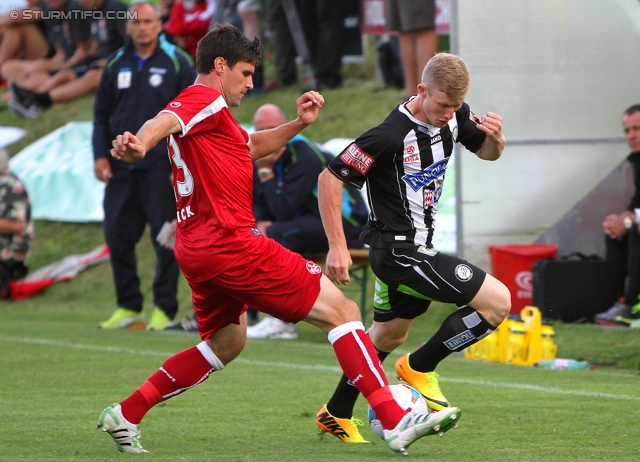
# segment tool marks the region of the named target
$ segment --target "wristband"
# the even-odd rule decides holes
[[[260,168],[258,171],[258,176],[260,179],[264,179],[274,174],[273,169],[267,168]]]

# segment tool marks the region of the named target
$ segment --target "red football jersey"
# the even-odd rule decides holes
[[[177,221],[175,253],[183,271],[187,270],[191,259],[206,259],[216,254],[217,261],[211,261],[210,273],[199,277],[210,277],[223,271],[226,267],[225,262],[237,255],[250,240],[251,229],[256,226],[252,208],[253,166],[248,147],[249,135],[234,119],[221,93],[205,85],[193,85],[182,91],[162,112],[168,112],[176,116],[182,127],[181,132],[168,137],[168,148],[172,166],[174,191],[176,195]]]

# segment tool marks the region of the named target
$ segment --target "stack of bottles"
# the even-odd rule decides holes
[[[542,322],[540,311],[536,307],[528,306],[523,308],[519,316],[510,316],[491,334],[464,351],[465,358],[479,360],[498,362],[508,364],[532,366],[542,361],[552,361],[556,356],[557,346],[554,341],[555,334],[552,325]]]

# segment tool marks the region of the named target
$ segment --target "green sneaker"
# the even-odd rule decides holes
[[[161,331],[174,326],[176,323],[170,319],[168,317],[162,310],[156,307],[152,313],[151,318],[146,327],[146,330],[151,331]]]
[[[107,320],[103,322],[99,323],[99,327],[103,329],[123,329],[129,327],[130,325],[143,320],[144,316],[139,312],[124,308],[118,308],[111,317]]]

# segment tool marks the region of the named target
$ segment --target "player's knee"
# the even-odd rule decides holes
[[[397,333],[393,332],[387,333],[383,335],[377,335],[370,331],[369,333],[373,343],[376,348],[381,351],[388,352],[388,353],[393,351],[405,342],[406,338],[407,340],[408,333]]]
[[[499,285],[496,288],[492,304],[493,308],[492,311],[494,319],[490,322],[495,326],[499,325],[508,315],[511,309],[511,294],[507,287],[502,283],[498,281]]]
[[[206,341],[209,346],[222,363],[226,366],[240,355],[246,343],[246,337],[238,336],[231,339],[227,337],[224,342],[217,342],[212,339]]]
[[[484,283],[476,297],[469,304],[481,314],[487,322],[496,328],[508,315],[511,308],[511,296],[509,290],[502,282],[491,276],[487,275]]]
[[[336,324],[338,325],[354,321],[362,321],[361,316],[360,310],[355,302],[345,297],[340,304],[335,307],[334,311],[336,319]]]

